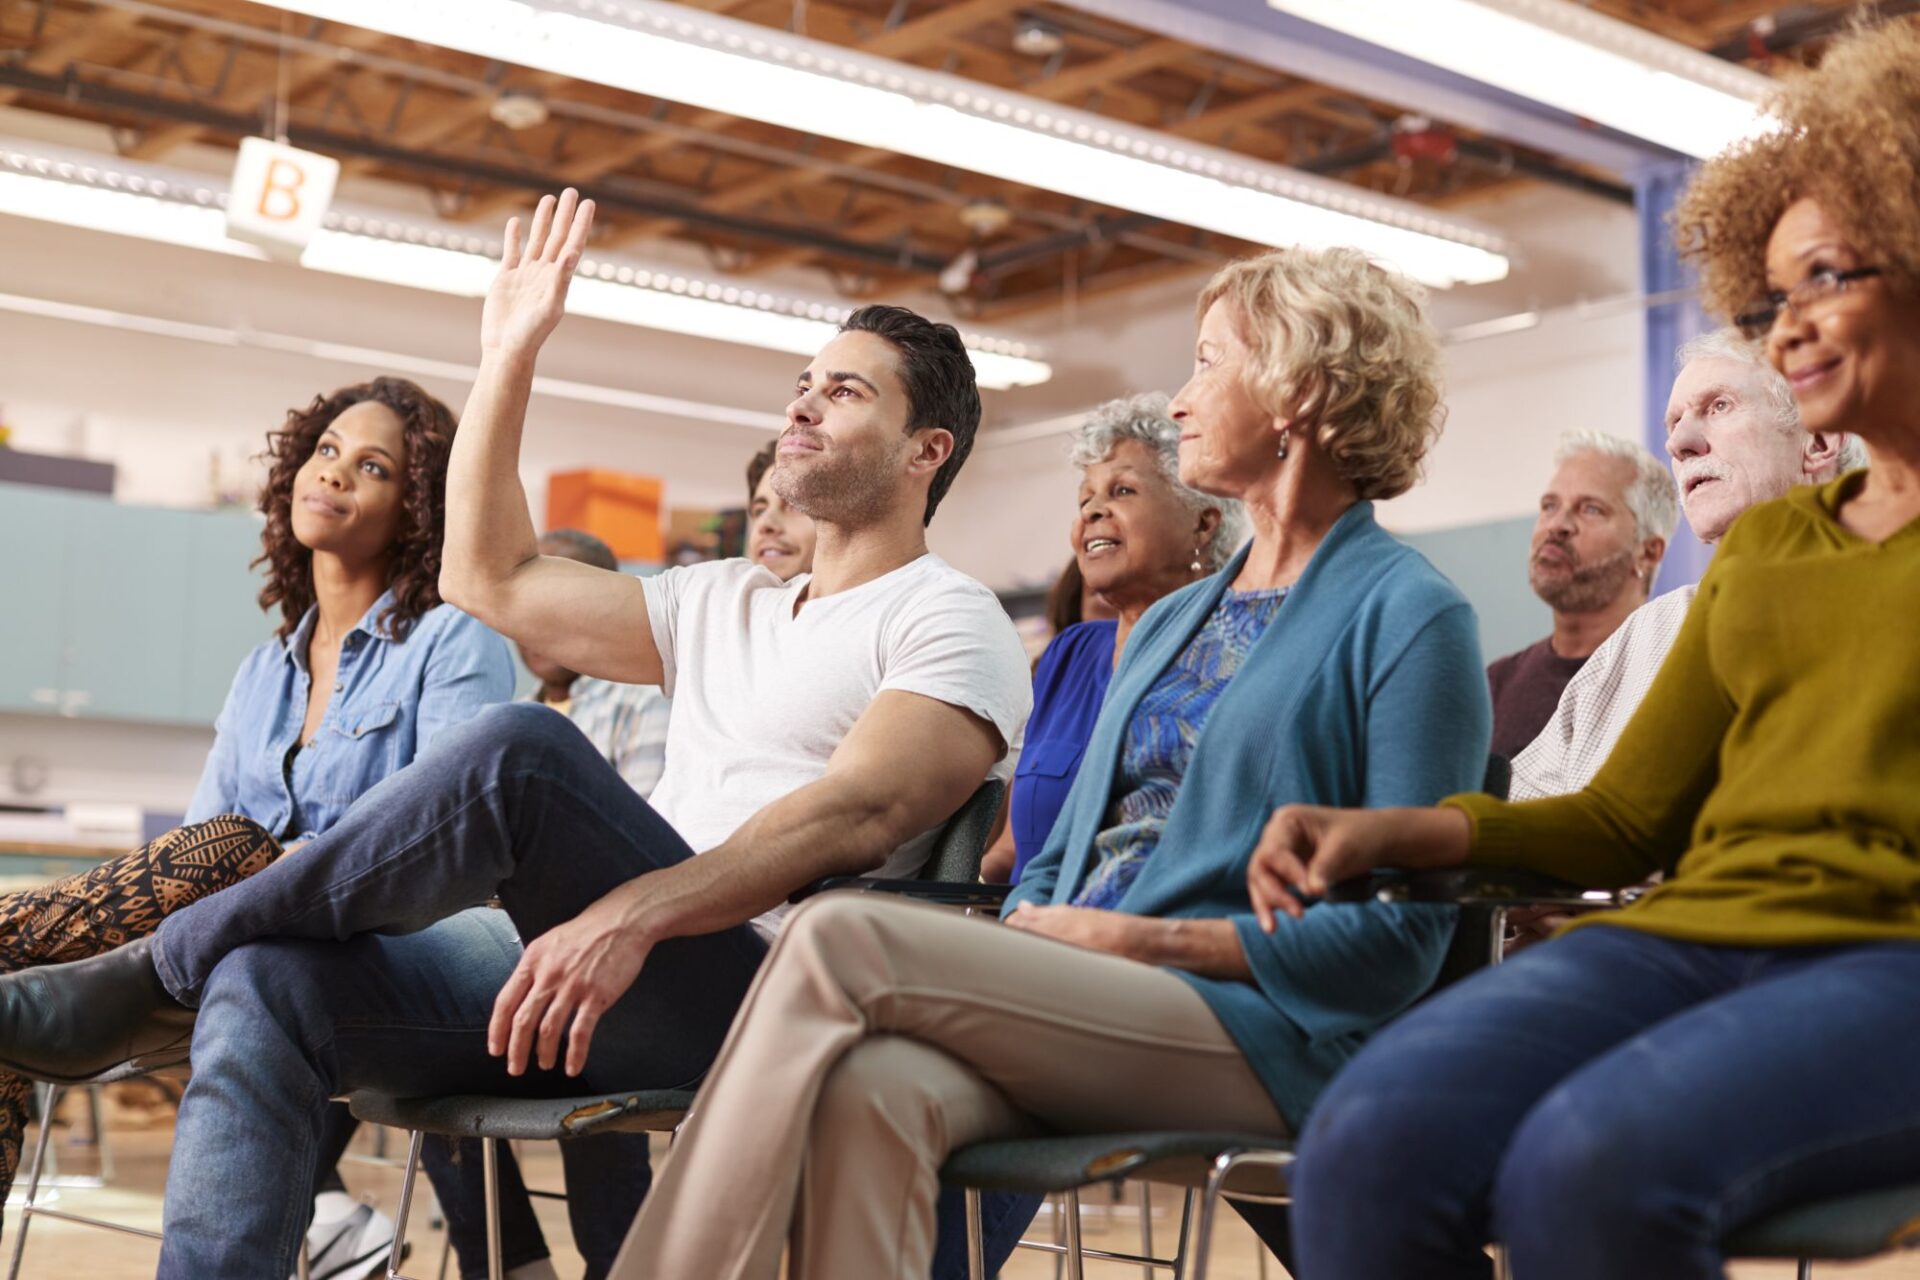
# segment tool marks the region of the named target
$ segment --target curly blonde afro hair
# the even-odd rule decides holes
[[[1680,255],[1699,266],[1703,305],[1724,320],[1768,293],[1764,262],[1769,236],[1785,208],[1803,198],[1815,198],[1868,263],[1884,268],[1892,287],[1911,296],[1920,295],[1920,18],[1905,18],[1855,30],[1831,44],[1818,69],[1789,78],[1765,105],[1780,127],[1764,136],[1742,142],[1703,166],[1677,205],[1672,220]]]
[[[1439,339],[1422,312],[1423,292],[1417,284],[1350,249],[1282,248],[1226,266],[1204,288],[1195,306],[1198,318],[1220,299],[1235,304],[1252,357],[1247,389],[1270,414],[1299,418],[1363,499],[1386,499],[1404,493],[1421,479],[1423,460],[1439,437],[1444,422]]]

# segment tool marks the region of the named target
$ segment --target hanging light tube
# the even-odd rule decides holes
[[[906,155],[1264,245],[1355,246],[1435,288],[1503,279],[1509,270],[1507,242],[1489,228],[1363,189],[980,83],[657,0],[269,0],[272,7],[554,74]]]

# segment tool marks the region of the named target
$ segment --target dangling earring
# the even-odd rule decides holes
[[[1290,438],[1290,429],[1283,429],[1277,453],[1277,457],[1282,460],[1286,459],[1288,455]]]
[[[1193,558],[1189,566],[1190,572],[1197,574],[1203,573],[1205,568],[1202,558],[1202,548],[1197,545],[1194,551]]]

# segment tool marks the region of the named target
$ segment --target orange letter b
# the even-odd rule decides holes
[[[276,157],[270,162],[261,191],[256,212],[263,218],[289,221],[299,217],[300,201],[297,193],[307,178],[304,169],[291,161]]]

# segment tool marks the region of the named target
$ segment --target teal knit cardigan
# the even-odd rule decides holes
[[[1252,915],[1245,879],[1250,853],[1273,809],[1292,802],[1360,808],[1426,804],[1482,785],[1492,717],[1473,610],[1456,588],[1422,556],[1381,530],[1366,501],[1342,514],[1210,712],[1158,846],[1117,909],[1155,917],[1232,919],[1255,977],[1251,984],[1170,970],[1195,987],[1240,1047],[1296,1133],[1316,1094],[1368,1035],[1431,987],[1451,939],[1456,912],[1450,907],[1315,906],[1267,936]],[[1057,824],[1006,904],[1067,904],[1090,869],[1095,838],[1108,819],[1125,734],[1140,701],[1209,618],[1246,559],[1244,549],[1227,568],[1156,603],[1133,629]]]

